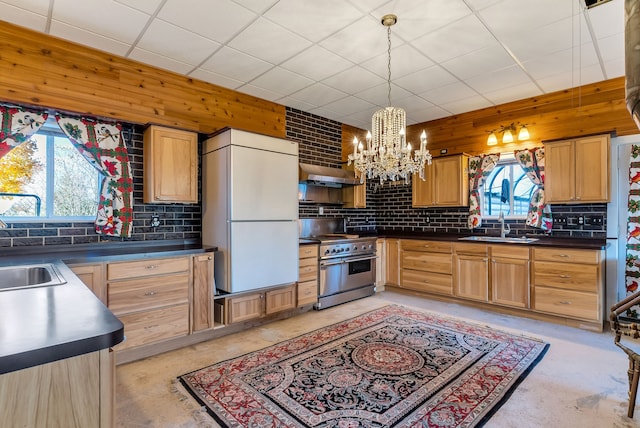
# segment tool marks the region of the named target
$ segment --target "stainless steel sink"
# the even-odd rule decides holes
[[[459,240],[463,240],[484,242],[505,243],[529,243],[533,242],[538,241],[538,238],[518,237],[509,237],[485,236],[469,236],[465,237],[459,238]]]
[[[66,280],[61,276],[53,264],[47,263],[41,264],[23,265],[0,267],[0,291],[49,286],[65,284]]]

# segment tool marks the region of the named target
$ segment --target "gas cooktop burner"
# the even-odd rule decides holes
[[[322,259],[340,257],[346,257],[358,255],[362,255],[375,254],[376,250],[376,237],[352,238],[347,238],[331,237],[327,239],[321,239],[320,248],[320,258]]]

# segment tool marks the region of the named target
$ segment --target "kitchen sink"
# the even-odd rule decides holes
[[[459,238],[459,240],[463,240],[484,242],[505,243],[529,243],[533,242],[538,241],[538,238],[518,237],[509,237],[487,236],[468,236],[466,237]]]
[[[61,276],[52,263],[45,263],[43,264],[25,265],[21,265],[4,267],[0,267],[0,291],[49,286],[60,285],[66,283],[65,279]]]

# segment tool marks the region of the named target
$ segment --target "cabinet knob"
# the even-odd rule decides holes
[[[571,276],[570,275],[562,274],[558,276],[561,278],[571,278]]]
[[[566,254],[565,254],[558,254],[558,257],[562,257],[565,258],[570,256]]]
[[[149,291],[144,293],[146,297],[147,296],[152,296],[157,294],[157,292],[155,291]]]
[[[209,256],[208,255],[207,260],[212,260],[212,258],[213,257]]]
[[[569,301],[560,301],[559,304],[564,305],[569,305],[572,303]]]
[[[156,264],[152,265],[149,265],[144,268],[151,270],[149,269],[157,269],[158,267],[158,265]]]

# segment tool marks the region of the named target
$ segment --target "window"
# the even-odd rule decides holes
[[[45,125],[31,137],[31,141],[22,144],[0,159],[0,216],[14,221],[22,219],[27,220],[43,219],[50,220],[95,220],[102,176],[77,150],[59,128],[54,117],[50,116]]]
[[[497,217],[501,211],[507,216],[514,218],[526,218],[531,197],[536,187],[536,185],[527,177],[525,172],[513,157],[505,159],[501,159],[486,179],[481,190],[482,197],[481,206],[481,210],[483,218],[492,217]]]

